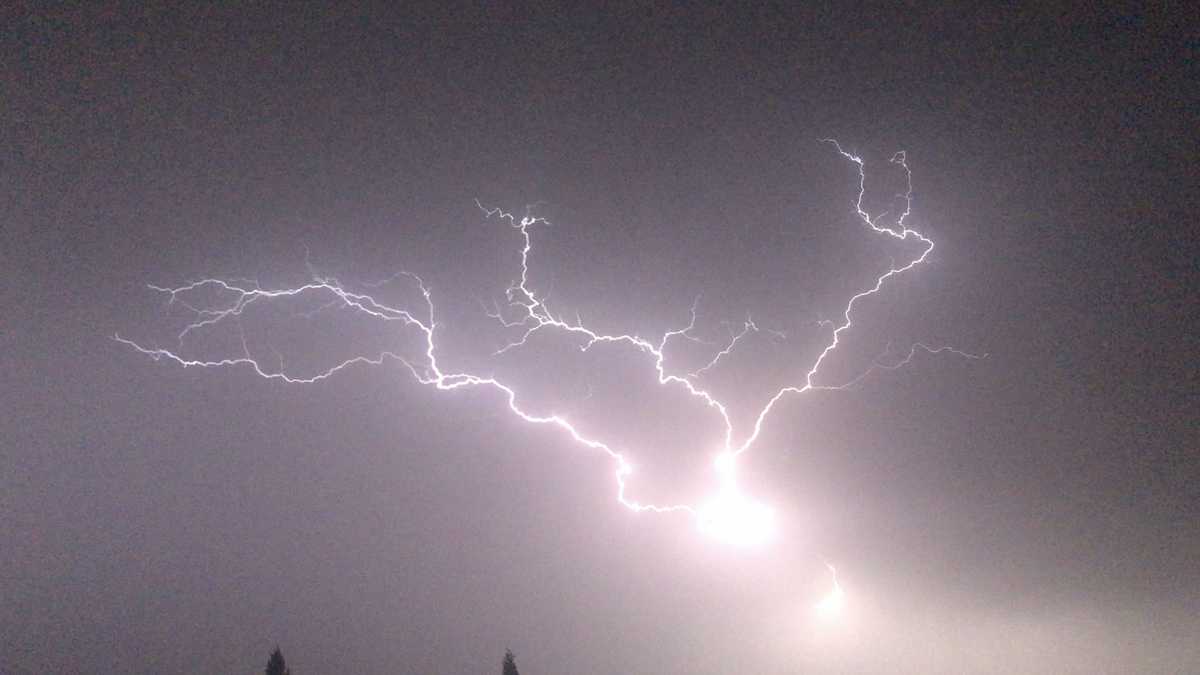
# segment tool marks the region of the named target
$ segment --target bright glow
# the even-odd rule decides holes
[[[722,452],[717,457],[714,463],[715,467],[719,475],[730,475],[735,467],[736,457],[733,453],[727,452]]]
[[[726,491],[699,509],[697,519],[700,530],[709,536],[724,543],[740,547],[754,547],[768,542],[774,533],[775,527],[774,514],[770,508],[731,491]]]
[[[824,597],[815,605],[815,609],[819,617],[826,619],[832,619],[842,614],[845,604],[845,594],[838,580],[836,568],[831,564],[826,563],[831,576],[832,587]]]
[[[618,450],[603,440],[585,435],[561,413],[526,409],[516,387],[489,374],[458,371],[439,360],[438,331],[431,291],[418,275],[403,272],[387,283],[410,283],[423,300],[415,307],[389,305],[370,293],[349,290],[336,279],[314,275],[310,282],[292,287],[266,290],[253,281],[209,278],[174,287],[150,287],[167,296],[170,304],[190,310],[195,318],[178,334],[175,348],[148,347],[117,335],[114,339],[147,356],[187,367],[213,368],[243,365],[264,378],[291,384],[316,383],[349,367],[393,361],[402,364],[417,382],[445,392],[474,387],[495,392],[513,415],[528,423],[556,428],[574,443],[604,454],[613,461],[617,501],[632,512],[685,513],[696,519],[700,529],[721,541],[744,546],[768,540],[775,527],[773,511],[743,495],[736,487],[736,459],[754,445],[768,416],[785,396],[817,390],[845,389],[877,370],[896,369],[910,362],[919,350],[931,353],[950,351],[969,358],[981,358],[944,347],[911,346],[907,356],[892,363],[875,362],[852,381],[825,385],[815,381],[823,363],[835,352],[861,301],[878,293],[888,281],[925,262],[935,243],[906,224],[912,205],[912,178],[904,152],[895,153],[890,162],[904,172],[907,188],[902,198],[903,209],[887,223],[863,210],[866,177],[863,160],[830,139],[824,139],[857,168],[859,192],[852,212],[874,234],[920,245],[920,253],[901,265],[894,264],[846,301],[839,320],[821,324],[831,331],[820,354],[809,364],[801,381],[784,387],[765,399],[748,431],[739,441],[725,404],[698,384],[729,355],[744,336],[761,330],[749,317],[704,366],[690,372],[667,369],[667,346],[680,339],[698,341],[692,333],[697,317],[694,303],[687,324],[651,340],[632,334],[605,334],[586,327],[580,319],[553,314],[531,281],[532,231],[547,222],[528,211],[521,217],[479,205],[487,217],[505,222],[516,231],[520,243],[518,277],[505,292],[506,303],[494,303],[487,314],[514,337],[496,354],[529,347],[534,333],[556,333],[586,351],[599,343],[624,346],[645,356],[660,385],[679,388],[695,400],[699,409],[719,417],[724,428],[715,467],[717,496],[700,507],[685,503],[661,504],[642,502],[630,495],[628,479],[633,474],[624,449]],[[256,356],[243,336],[241,352],[214,359],[189,357],[189,343],[217,326],[239,324],[247,307],[290,299],[308,299],[314,304],[308,316],[337,307],[395,327],[400,335],[412,339],[408,347],[350,358],[326,368],[299,374],[284,365],[283,355]],[[835,580],[835,594],[829,601],[830,607],[841,605],[841,592]]]

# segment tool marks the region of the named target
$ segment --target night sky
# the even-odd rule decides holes
[[[2,9],[0,229],[0,671],[7,673],[258,673],[278,643],[294,673],[493,673],[509,647],[525,675],[589,673],[1023,672],[1200,673],[1200,472],[1197,295],[1197,17],[1195,10],[965,9],[918,13],[763,5],[755,9],[668,9],[666,2],[593,10],[545,6],[382,9],[347,3],[338,12],[264,3],[161,9],[65,6]],[[804,376],[849,296],[915,249],[872,233],[853,215],[858,173],[824,138],[833,137],[866,160],[866,205],[881,212],[904,181],[890,157],[905,150],[915,186],[911,224],[938,243],[929,260],[863,303],[821,381],[837,384],[918,341],[989,355],[983,360],[919,353],[905,369],[876,373],[848,391],[814,392],[781,401],[740,470],[741,487],[774,508],[779,528],[769,545],[743,550],[706,538],[687,515],[634,514],[617,503],[612,461],[552,429],[520,422],[494,391],[443,392],[418,384],[399,363],[354,367],[312,386],[264,380],[245,367],[206,370],[155,361],[112,338],[171,348],[188,314],[151,289],[210,277],[251,278],[271,289],[305,283],[315,271],[360,290],[403,269],[421,275],[432,289],[445,365],[503,375],[538,412],[566,414],[626,450],[638,468],[629,489],[639,501],[703,500],[721,427],[705,407],[655,383],[646,355],[613,346],[583,355],[561,334],[493,358],[510,335],[484,314],[519,273],[520,234],[475,205],[534,211],[554,224],[535,229],[529,281],[557,311],[605,331],[654,337],[684,324],[698,295],[697,335],[717,343],[749,315],[764,329],[706,375],[742,434],[773,391]],[[413,334],[336,311],[307,318],[298,302],[244,316],[241,335],[263,361],[309,375],[359,353],[415,348]],[[216,358],[241,351],[237,329],[194,335],[190,356]],[[825,562],[836,564],[848,604],[834,621],[817,620],[811,608],[830,587]],[[691,343],[667,354],[668,369],[703,366],[712,349]],[[398,302],[413,300],[404,284],[379,290]]]

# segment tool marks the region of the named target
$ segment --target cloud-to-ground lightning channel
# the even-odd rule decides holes
[[[706,374],[720,363],[748,333],[761,330],[749,316],[739,330],[731,330],[728,342],[718,348],[707,364],[690,372],[671,372],[666,365],[666,349],[674,340],[695,340],[696,305],[692,304],[689,322],[652,340],[632,334],[604,334],[585,326],[578,316],[570,320],[552,312],[543,297],[529,284],[534,229],[548,223],[531,212],[519,217],[480,205],[487,218],[504,221],[521,237],[519,278],[506,290],[506,304],[496,304],[486,313],[515,336],[496,353],[530,347],[530,338],[539,333],[556,332],[577,340],[583,352],[599,344],[622,344],[645,355],[661,386],[678,387],[720,418],[723,425],[722,449],[714,463],[719,488],[712,500],[700,505],[643,503],[630,497],[626,487],[633,468],[624,450],[587,435],[563,415],[532,412],[525,407],[516,387],[493,376],[453,370],[439,361],[438,330],[433,299],[428,285],[414,273],[401,273],[420,293],[423,301],[418,308],[390,306],[368,293],[350,291],[335,279],[314,274],[308,284],[269,290],[250,280],[205,279],[174,288],[150,287],[191,312],[194,318],[178,335],[174,349],[148,347],[118,335],[114,339],[156,360],[169,360],[185,367],[247,366],[261,377],[294,384],[318,382],[356,364],[379,365],[390,359],[404,365],[418,383],[446,391],[475,387],[498,391],[512,414],[529,423],[557,427],[578,444],[604,453],[614,460],[618,502],[634,512],[682,512],[694,517],[702,529],[724,540],[739,543],[755,543],[769,534],[772,515],[769,508],[746,497],[738,488],[735,475],[737,457],[751,449],[771,412],[784,397],[816,390],[845,389],[878,369],[895,369],[909,362],[919,349],[932,353],[948,351],[971,358],[976,356],[944,347],[911,346],[908,355],[890,363],[877,359],[867,370],[848,382],[825,384],[815,381],[822,366],[841,343],[842,336],[853,327],[855,311],[863,300],[878,293],[889,281],[926,261],[935,243],[905,223],[912,207],[912,175],[904,152],[895,153],[890,162],[903,170],[907,188],[900,196],[904,208],[889,226],[882,223],[883,214],[872,216],[862,207],[867,181],[864,161],[831,139],[823,139],[858,169],[858,192],[853,212],[874,233],[921,244],[920,253],[902,265],[892,264],[868,286],[848,299],[837,322],[823,322],[831,331],[827,341],[800,381],[777,390],[760,409],[748,434],[738,440],[726,405],[701,385]],[[319,308],[342,307],[378,321],[392,322],[413,334],[421,348],[418,358],[385,350],[373,356],[356,356],[312,375],[289,374],[279,356],[279,368],[270,368],[252,353],[243,337],[241,353],[214,360],[185,357],[187,342],[203,330],[227,322],[237,322],[249,306],[289,298],[320,300]],[[218,298],[199,305],[199,297]]]

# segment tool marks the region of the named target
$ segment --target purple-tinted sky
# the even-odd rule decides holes
[[[1200,672],[1200,465],[1197,420],[1195,26],[1183,13],[952,10],[923,15],[762,7],[755,10],[376,9],[360,6],[320,12],[262,3],[239,9],[197,4],[187,9],[3,9],[3,115],[0,364],[0,673],[258,672],[277,643],[296,673],[495,673],[510,646],[523,673]],[[916,189],[912,224],[938,242],[930,263],[884,290],[830,366],[830,379],[851,377],[887,346],[922,340],[991,354],[985,361],[926,355],[850,390],[787,399],[745,462],[745,488],[775,506],[781,529],[773,546],[750,552],[716,546],[683,517],[632,514],[615,502],[610,462],[548,429],[520,424],[490,392],[434,392],[397,367],[356,368],[309,387],[262,380],[247,369],[191,370],[149,360],[110,336],[168,346],[182,316],[148,288],[211,276],[255,278],[268,287],[304,282],[310,264],[352,286],[409,268],[433,287],[451,363],[496,368],[546,409],[570,413],[621,442],[646,471],[630,487],[646,501],[694,497],[720,434],[711,414],[648,382],[645,358],[619,349],[584,360],[553,337],[499,362],[485,358],[499,338],[477,301],[500,299],[518,264],[516,232],[484,218],[473,200],[514,210],[534,201],[555,226],[537,230],[530,280],[557,308],[607,330],[653,336],[682,322],[700,293],[700,325],[711,339],[748,314],[789,339],[759,336],[711,376],[743,426],[779,382],[802,375],[846,297],[910,250],[872,236],[850,215],[857,175],[820,137],[836,137],[868,161],[868,198],[878,205],[900,184],[886,159],[906,149]],[[287,352],[288,366],[312,370],[407,338],[358,321],[303,321],[282,310],[244,322],[248,344]],[[851,610],[839,625],[815,624],[809,609],[827,587],[822,561],[837,563]],[[194,343],[211,355],[241,346],[217,333]]]

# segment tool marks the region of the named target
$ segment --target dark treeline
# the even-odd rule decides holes
[[[265,671],[265,675],[291,675],[290,669],[287,666],[281,650],[277,645],[269,658]],[[501,675],[519,675],[515,662],[515,658],[511,650],[506,650],[503,658]]]

